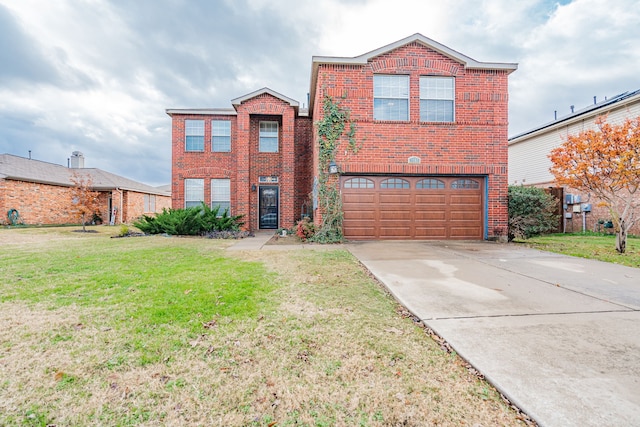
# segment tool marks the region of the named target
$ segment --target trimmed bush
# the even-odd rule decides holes
[[[534,236],[555,231],[559,220],[556,210],[558,201],[555,197],[547,193],[542,189],[534,187],[514,186],[510,186],[508,190],[509,205],[509,240],[518,239],[525,239]]]
[[[149,216],[145,215],[140,219],[133,223],[136,227],[146,234],[192,235],[204,235],[216,231],[237,231],[244,224],[241,221],[242,215],[229,216],[227,209],[219,216],[219,206],[212,209],[203,203],[200,206],[183,209],[163,209],[163,211],[155,216]]]

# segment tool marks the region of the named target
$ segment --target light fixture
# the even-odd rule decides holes
[[[328,172],[330,174],[337,174],[338,172],[338,167],[336,163],[332,160],[329,165]]]
[[[257,190],[256,184],[252,184],[251,187],[251,191],[254,192]]]

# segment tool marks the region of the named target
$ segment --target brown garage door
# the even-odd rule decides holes
[[[355,240],[370,239],[461,239],[478,240],[483,238],[483,179],[478,177],[436,177],[378,176],[342,176],[341,186],[344,214],[344,233],[346,238]]]

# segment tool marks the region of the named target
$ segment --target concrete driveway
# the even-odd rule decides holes
[[[542,426],[640,426],[640,269],[543,252],[510,244],[483,242],[376,242],[349,243],[347,247],[393,294],[409,310],[443,338],[507,397]]]

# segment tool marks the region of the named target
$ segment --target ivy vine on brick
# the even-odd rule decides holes
[[[355,154],[359,148],[355,138],[357,127],[351,119],[349,110],[342,107],[331,96],[325,96],[323,103],[323,118],[316,123],[319,139],[319,160],[318,183],[318,207],[321,213],[322,222],[311,240],[316,242],[327,243],[335,243],[343,241],[343,211],[339,188],[340,183],[339,175],[329,175],[329,164],[335,160],[338,147],[345,138],[348,142],[349,150]]]

